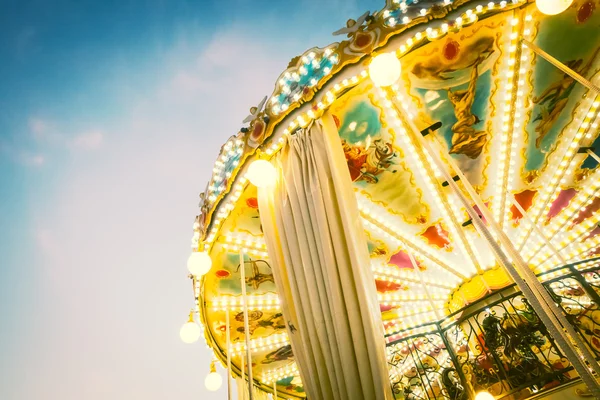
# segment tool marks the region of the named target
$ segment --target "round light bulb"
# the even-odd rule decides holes
[[[180,336],[183,342],[189,344],[196,342],[200,337],[201,333],[201,329],[199,325],[192,321],[189,321],[182,326],[180,330]]]
[[[275,182],[276,178],[276,171],[274,166],[269,162],[265,160],[260,159],[252,162],[249,167],[246,176],[251,183],[257,187],[266,187],[271,185]]]
[[[547,15],[554,15],[559,14],[568,9],[573,2],[573,0],[536,0],[536,5],[540,12]]]
[[[205,381],[205,385],[208,391],[216,391],[222,386],[222,382],[223,380],[221,376],[221,375],[216,372],[211,372],[206,376]]]
[[[385,54],[380,54],[373,58],[369,66],[369,75],[376,86],[383,87],[392,85],[400,78],[401,66],[400,62],[394,53],[383,53]]]
[[[495,400],[495,397],[488,392],[486,391],[481,391],[483,392],[478,392],[475,397],[475,400]]]
[[[212,265],[212,261],[210,257],[207,252],[192,252],[189,258],[187,263],[187,267],[190,273],[195,276],[199,277],[205,275],[210,269]]]

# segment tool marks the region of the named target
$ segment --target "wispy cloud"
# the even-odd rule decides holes
[[[181,258],[180,269],[184,276],[189,226],[197,210],[197,196],[210,177],[211,165],[224,141],[239,129],[249,107],[272,90],[275,79],[288,63],[271,44],[252,45],[253,39],[236,32],[214,41],[223,46],[234,46],[239,52],[237,57],[229,51],[216,52],[217,44],[196,52],[169,73],[128,110],[114,128],[84,131],[65,141],[69,149],[85,151],[103,146],[97,156],[78,158],[83,168],[68,168],[61,177],[62,184],[55,187],[56,195],[46,198],[44,208],[53,212],[38,215],[39,227],[53,227],[34,231],[37,247],[43,255],[44,271],[48,271],[43,291],[54,294],[44,308],[57,308],[60,300],[69,306],[61,306],[62,314],[54,318],[53,326],[73,325],[81,332],[68,338],[57,328],[46,336],[52,350],[42,363],[44,369],[59,351],[62,355],[58,368],[44,375],[54,379],[69,364],[110,365],[103,380],[105,391],[124,391],[117,380],[124,376],[137,397],[160,398],[161,385],[141,379],[132,366],[144,361],[151,356],[140,350],[150,342],[166,343],[153,357],[184,365],[184,375],[164,375],[169,387],[179,387],[172,380],[193,379],[199,368],[192,368],[199,360],[188,356],[186,348],[176,342],[179,318],[171,309],[186,309],[190,298],[181,295],[181,278],[177,272],[161,267]],[[162,326],[134,347],[128,347],[120,340],[113,340],[114,351],[122,354],[117,368],[103,347],[92,355],[64,349],[78,348],[90,340],[100,340],[99,326],[112,326],[118,317],[131,324],[131,319],[123,308],[141,310],[141,320],[152,320],[150,314],[146,315],[144,299],[131,291],[131,283],[136,280],[150,288],[168,287]],[[97,308],[93,324],[81,325],[76,322],[81,314],[80,304]],[[81,383],[67,389],[51,388],[48,400],[74,396]],[[174,397],[199,397],[213,400],[224,395],[224,388],[218,395],[207,393],[200,387]],[[106,303],[82,302],[77,299],[101,297],[104,286],[114,290]],[[81,382],[87,382],[94,369],[87,367],[72,372],[71,376]],[[211,357],[207,350],[200,354],[201,374],[205,374]],[[100,271],[93,280],[80,280],[79,274]],[[103,392],[79,395],[90,400],[106,397]],[[139,233],[148,229],[157,230],[150,238]],[[48,124],[31,124],[44,133]],[[148,249],[134,256],[132,249]],[[102,247],[101,256],[89,256],[97,253],[98,246]],[[40,389],[28,386],[26,390],[32,393]],[[152,274],[139,274],[145,268]],[[61,120],[60,129],[67,126]]]
[[[240,23],[227,25],[229,21],[215,21],[217,32],[191,32],[185,36],[187,47],[175,45],[153,56],[162,80],[153,79],[142,85],[126,71],[116,79],[132,98],[115,121],[73,113],[70,120],[58,116],[30,113],[37,118],[24,119],[30,132],[28,145],[54,157],[67,150],[73,155],[81,152],[85,157],[77,157],[77,166],[70,164],[42,176],[53,177],[27,189],[32,199],[40,199],[31,212],[35,223],[32,234],[38,251],[28,252],[39,256],[40,272],[36,270],[36,290],[31,297],[48,299],[38,306],[40,326],[47,327],[44,343],[32,342],[31,355],[15,358],[23,365],[34,365],[33,373],[42,378],[39,386],[15,379],[17,398],[85,398],[89,400],[110,398],[143,397],[150,399],[198,397],[208,399],[223,398],[225,389],[216,394],[206,393],[202,387],[179,384],[207,373],[212,354],[205,349],[196,357],[190,357],[188,348],[178,342],[177,329],[183,317],[172,310],[187,310],[191,298],[183,290],[191,219],[197,212],[197,197],[210,177],[213,162],[226,138],[237,133],[250,107],[272,92],[277,77],[286,67],[290,59],[314,44],[328,44],[331,40],[329,33],[339,26],[335,21],[324,37],[313,40],[305,35],[317,35],[298,20],[290,21],[288,14],[275,16],[274,21],[285,21],[286,29],[269,29],[261,14],[259,21],[238,13]],[[170,365],[180,365],[183,373],[163,374],[152,362],[159,359]],[[160,299],[149,299],[136,291],[140,288],[165,293]],[[318,15],[296,6],[305,21],[313,21]],[[113,92],[102,100],[113,103],[124,96]],[[134,64],[133,72],[144,75],[144,67]],[[59,135],[55,145],[50,145],[49,133]],[[338,16],[340,25],[355,12]],[[132,335],[143,338],[133,344],[126,339]],[[89,118],[89,126],[76,125],[80,120]],[[262,38],[257,33],[257,25],[265,26]],[[95,316],[81,323],[83,314]],[[115,365],[113,354],[119,354],[119,362]],[[179,264],[179,270],[163,266]],[[311,1],[315,8],[323,2]],[[149,367],[140,373],[140,365]],[[7,363],[17,364],[8,356]],[[94,157],[86,157],[94,149]]]
[[[189,71],[180,71],[173,77],[170,84],[173,89],[174,90],[179,93],[192,93],[200,91],[204,89],[210,83],[199,76]]]
[[[30,118],[29,123],[29,127],[32,133],[36,135],[41,135],[45,134],[48,130],[48,125],[47,121],[37,118],[33,117],[35,118]]]
[[[24,166],[33,167],[38,167],[44,165],[46,161],[46,157],[42,154],[21,149],[17,147],[13,144],[4,140],[0,140],[0,155],[11,161]]]
[[[96,149],[100,147],[104,141],[104,133],[100,130],[93,130],[79,134],[71,139],[69,142],[69,146],[73,149],[78,150],[91,150]]]
[[[29,166],[33,166],[37,167],[41,166],[45,164],[46,160],[45,156],[41,154],[34,154],[22,153],[18,155],[17,160],[22,164]]]
[[[238,126],[250,107],[256,104],[265,95],[271,95],[277,77],[287,66],[287,61],[303,51],[306,46],[300,41],[293,38],[278,38],[276,47],[268,41],[259,40],[250,34],[251,28],[237,27],[233,28],[228,26],[215,34],[197,54],[193,61],[184,68],[180,68],[163,84],[159,86],[158,98],[168,103],[167,108],[177,104],[185,107],[201,105],[205,108],[200,110],[204,114],[212,116],[207,121],[220,123],[219,130],[229,129],[230,135],[236,133]],[[232,126],[232,118],[216,119],[222,114],[239,116],[239,121]],[[211,96],[208,102],[207,96]]]
[[[50,120],[38,117],[30,117],[28,121],[28,129],[34,145],[39,148],[49,151],[51,146],[54,149],[67,149],[81,151],[93,150],[99,148],[105,140],[105,133],[100,129],[92,129],[73,135],[68,135],[63,133],[57,128],[57,124]],[[19,160],[28,165],[40,165],[44,163],[43,156],[21,156]],[[60,125],[68,125],[66,122]]]
[[[46,119],[38,117],[30,117],[28,121],[28,127],[31,135],[36,143],[42,145],[62,145],[64,142],[64,135],[57,130],[52,122]]]

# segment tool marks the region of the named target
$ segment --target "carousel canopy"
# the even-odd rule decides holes
[[[389,372],[395,395],[418,399],[453,398],[443,363],[465,359],[459,379],[474,391],[481,387],[498,395],[523,388],[507,377],[502,390],[478,381],[484,350],[492,347],[490,340],[470,354],[466,349],[473,339],[486,332],[490,309],[502,305],[502,314],[525,314],[527,299],[514,294],[513,279],[499,263],[489,242],[500,241],[496,230],[491,241],[482,236],[473,218],[452,187],[466,192],[470,185],[481,201],[469,203],[486,226],[490,215],[534,273],[557,290],[555,296],[570,297],[572,314],[594,303],[593,295],[569,294],[563,277],[572,272],[583,281],[582,289],[595,291],[595,257],[599,251],[600,173],[597,168],[599,93],[597,87],[600,68],[600,17],[596,0],[576,0],[557,15],[529,1],[389,1],[381,11],[348,20],[347,26],[334,33],[344,40],[322,48],[312,48],[293,60],[276,81],[273,93],[251,109],[240,130],[223,145],[206,190],[201,196],[201,211],[195,222],[192,249],[210,254],[211,263],[193,278],[196,303],[207,343],[225,365],[227,357],[226,335],[229,312],[232,370],[238,376],[246,347],[239,251],[244,253],[249,339],[255,384],[269,393],[276,383],[278,395],[288,398],[306,397],[289,337],[290,328],[283,313],[260,213],[257,186],[269,181],[270,170],[256,160],[274,160],[298,130],[311,128],[313,122],[328,117],[334,123],[345,158],[342,167],[348,171],[371,262],[361,266],[373,273],[387,350]],[[556,347],[547,347],[546,364],[571,379],[567,360]],[[594,355],[600,354],[593,317],[584,336]],[[436,383],[421,369],[432,356],[438,364]],[[440,159],[454,179],[448,179],[422,143],[442,155]],[[451,339],[449,324],[467,340]],[[414,129],[422,135],[417,141]]]

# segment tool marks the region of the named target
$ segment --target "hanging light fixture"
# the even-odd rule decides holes
[[[392,85],[399,79],[401,70],[401,65],[395,53],[382,53],[373,58],[368,68],[370,78],[376,86],[383,87]]]
[[[266,187],[271,185],[275,182],[276,178],[276,172],[275,168],[269,161],[262,159],[257,159],[251,163],[246,174],[247,179],[254,185],[257,187]]]
[[[180,336],[183,342],[189,344],[196,342],[199,338],[201,334],[201,329],[199,325],[194,322],[193,310],[189,313],[189,318],[188,322],[183,325],[180,330]]]
[[[201,251],[203,252],[192,252],[189,258],[187,263],[187,267],[190,273],[195,276],[198,277],[205,275],[210,269],[212,265],[212,260],[207,252]]]
[[[215,361],[212,361],[210,367],[210,373],[206,376],[205,381],[205,385],[208,391],[216,391],[222,386],[222,382],[223,380],[221,376],[221,375],[216,372]]]
[[[493,395],[486,391],[480,391],[482,392],[478,392],[475,397],[475,400],[495,400],[495,398]]]
[[[540,12],[547,15],[556,15],[561,13],[570,7],[574,0],[536,0],[536,5]]]

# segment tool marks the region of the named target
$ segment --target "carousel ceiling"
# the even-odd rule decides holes
[[[406,125],[413,122],[431,144],[443,149],[473,185],[494,216],[535,272],[549,271],[565,261],[583,260],[599,252],[600,182],[596,158],[584,149],[597,149],[600,96],[535,54],[535,45],[596,85],[600,68],[600,48],[598,0],[578,0],[558,16],[541,15],[533,2],[446,1],[439,2],[389,2],[382,11],[348,21],[345,40],[322,49],[314,48],[292,60],[265,103],[253,108],[247,124],[223,146],[201,204],[192,247],[209,250],[214,265],[202,279],[194,280],[198,308],[205,330],[205,339],[220,360],[225,360],[225,310],[230,309],[233,369],[239,372],[241,352],[245,349],[238,251],[243,250],[247,261],[246,285],[249,298],[249,320],[254,378],[266,387],[276,382],[279,393],[289,397],[305,397],[289,343],[261,227],[255,186],[247,184],[244,173],[250,160],[275,155],[291,132],[328,112],[336,122],[368,239],[373,269],[388,342],[426,321],[437,320],[512,282],[475,229],[466,212],[417,141],[407,133]],[[400,79],[391,87],[376,88],[367,71],[372,55],[393,51],[403,65]]]

